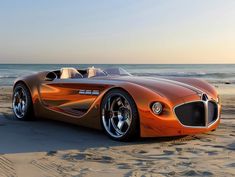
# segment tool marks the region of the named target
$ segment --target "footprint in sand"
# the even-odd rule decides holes
[[[84,160],[88,159],[89,156],[92,156],[92,154],[84,153],[77,153],[75,154],[65,154],[63,157],[63,159],[69,161]]]
[[[164,150],[163,151],[164,155],[173,155],[175,152],[174,151]]]
[[[115,165],[117,165],[119,169],[132,169],[133,167],[133,166],[127,163],[118,163]]]
[[[188,161],[183,161],[176,164],[176,166],[190,167],[192,164],[192,162]]]
[[[148,151],[136,149],[135,149],[131,152],[134,153],[139,154],[143,154],[148,153]]]
[[[216,145],[212,145],[213,148],[220,148],[224,149],[225,147],[226,146]]]
[[[229,164],[225,165],[228,167],[235,168],[235,163],[231,163]]]
[[[235,149],[235,142],[230,144],[227,146],[227,149],[232,150],[234,151]]]
[[[192,170],[187,170],[180,173],[180,176],[213,176],[214,174],[208,171],[200,171],[194,170],[190,169]]]
[[[175,150],[178,152],[182,152],[183,149],[181,148],[176,147]]]
[[[52,156],[56,155],[57,151],[49,151],[48,153],[47,151],[47,156]]]
[[[101,155],[101,156],[95,154],[85,153],[78,153],[76,154],[72,154],[64,155],[63,159],[66,160],[71,161],[80,160],[84,160],[88,161],[87,160],[103,163],[112,163],[114,162],[114,158],[113,158],[109,156],[105,156]]]
[[[218,155],[218,151],[208,151],[204,152],[211,156],[216,155]]]

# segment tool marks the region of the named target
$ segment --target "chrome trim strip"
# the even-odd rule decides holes
[[[206,100],[208,101],[198,100],[187,102],[185,102],[181,104],[175,106],[173,109],[174,114],[179,123],[184,127],[189,128],[208,128],[215,124],[219,119],[220,115],[219,114],[219,104],[217,102],[212,99],[208,100],[210,99]],[[204,126],[188,126],[181,123],[175,112],[175,110],[176,108],[185,104],[191,103],[195,103],[193,102],[203,102],[205,107],[205,117],[206,121],[205,119],[206,125]],[[217,118],[213,121],[209,123],[208,120],[208,102],[211,101],[215,103],[216,103],[217,107]]]
[[[79,94],[84,95],[99,95],[100,91],[99,93],[99,90],[79,90]]]
[[[85,93],[87,95],[91,95],[92,91],[90,90],[86,90]]]
[[[92,93],[92,95],[99,95],[99,90],[93,90]]]
[[[209,117],[208,113],[209,115],[208,109],[209,111],[208,106],[208,98],[207,101],[201,101],[204,103],[205,113],[205,127],[208,127],[209,122],[208,121],[208,115]]]
[[[85,90],[79,90],[79,94],[83,94],[81,95],[85,94]]]

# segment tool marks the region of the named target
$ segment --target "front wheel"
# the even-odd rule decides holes
[[[101,110],[102,116],[101,114],[102,125],[105,131],[108,135],[110,137],[115,140],[122,141],[129,141],[134,139],[138,137],[139,135],[139,120],[138,113],[135,102],[134,101],[130,95],[126,92],[120,89],[114,89],[107,93],[104,98],[101,105]]]
[[[33,119],[34,115],[33,114],[33,107],[32,102],[31,95],[27,87],[22,83],[19,83],[15,85],[13,93],[13,97],[12,104],[13,112],[16,118],[20,120],[29,120]]]

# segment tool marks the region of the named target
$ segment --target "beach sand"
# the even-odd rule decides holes
[[[43,120],[30,121],[26,122],[14,120],[11,109],[11,99],[12,87],[0,87],[0,177],[10,176],[28,177],[81,176],[144,176],[235,176],[235,85],[215,84],[221,96],[223,107],[221,123],[218,129],[212,132],[190,136],[181,137],[141,139],[132,143],[116,142],[111,140],[100,131],[93,130],[59,122]]]

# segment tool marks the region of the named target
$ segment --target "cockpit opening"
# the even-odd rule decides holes
[[[130,76],[132,75],[122,68],[118,67],[106,68],[102,70],[103,69],[93,67],[89,67],[85,69],[78,69],[70,67],[68,68],[62,68],[59,70],[52,71],[47,74],[46,79],[47,81],[51,81],[55,79],[76,79],[89,78],[100,77],[119,76]]]

